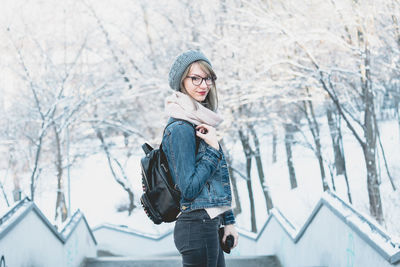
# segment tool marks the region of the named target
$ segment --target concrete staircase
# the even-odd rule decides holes
[[[159,266],[166,267],[182,267],[181,256],[172,256],[170,257],[157,257],[156,259],[152,258],[139,258],[117,257],[106,257],[88,258],[86,261],[85,267],[155,267]],[[251,267],[281,267],[278,259],[274,256],[231,256],[229,257],[225,257],[227,267],[244,267],[242,266]]]

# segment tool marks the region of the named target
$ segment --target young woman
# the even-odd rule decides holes
[[[238,234],[234,226],[235,220],[232,211],[232,197],[229,176],[224,154],[218,142],[215,127],[223,120],[217,112],[217,93],[215,84],[216,76],[208,59],[199,51],[189,50],[176,58],[170,70],[169,77],[169,85],[175,92],[166,99],[165,108],[170,118],[163,137],[163,149],[167,157],[174,183],[181,193],[180,207],[181,211],[176,222],[174,230],[174,243],[182,256],[183,266],[225,266],[224,256],[220,245],[218,232],[220,225],[224,225],[223,243],[230,234],[234,237],[234,248],[238,242]]]

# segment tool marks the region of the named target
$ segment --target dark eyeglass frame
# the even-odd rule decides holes
[[[196,86],[200,86],[203,82],[203,80],[205,81],[206,85],[210,86],[210,85],[214,84],[214,83],[217,78],[218,77],[208,76],[204,78],[200,76],[195,75],[193,76],[186,76],[186,78],[191,78],[192,82],[192,84]],[[199,81],[198,85],[195,81],[195,79],[200,79],[200,83]]]

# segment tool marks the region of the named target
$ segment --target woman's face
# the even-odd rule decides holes
[[[194,99],[199,102],[201,102],[205,100],[209,92],[212,85],[207,85],[207,83],[210,83],[210,78],[207,82],[206,80],[206,78],[210,76],[207,73],[201,69],[200,65],[197,62],[193,63],[189,71],[187,76],[184,78],[183,83],[184,87],[189,95]],[[202,82],[198,85],[194,85],[199,83],[200,81]]]

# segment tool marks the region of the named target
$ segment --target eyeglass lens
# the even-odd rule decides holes
[[[188,76],[188,78],[191,78],[193,85],[198,86],[203,82],[203,79],[207,85],[211,85],[213,83],[213,79],[210,77],[206,77],[204,78],[196,76]]]

